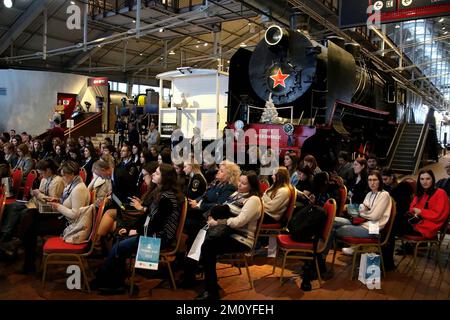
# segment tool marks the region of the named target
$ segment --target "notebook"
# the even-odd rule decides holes
[[[38,207],[39,213],[44,214],[59,214],[59,211],[55,210],[50,204],[44,203],[39,202],[39,209]]]

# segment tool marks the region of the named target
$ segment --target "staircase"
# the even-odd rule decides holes
[[[104,140],[107,137],[111,138],[111,141],[112,139],[114,145],[117,146],[118,140],[119,135],[114,133],[97,133],[96,135],[91,137],[91,141],[96,148],[100,148],[100,145]]]
[[[409,174],[415,174],[421,161],[424,148],[427,140],[428,128],[428,124],[401,124],[398,128],[388,152],[388,156],[387,157],[389,166],[393,171]]]

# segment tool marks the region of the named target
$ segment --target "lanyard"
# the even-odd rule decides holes
[[[375,201],[379,193],[378,190],[375,194],[375,196],[372,201],[370,205],[369,211],[371,208],[372,208]],[[374,193],[372,191],[371,199],[372,197],[372,196]],[[370,200],[369,198],[369,202],[370,204]]]
[[[79,181],[79,176],[76,176],[71,183],[67,189],[67,190],[64,191],[63,196],[61,199],[61,204],[69,197],[73,189],[74,188],[78,185]]]
[[[44,194],[48,196],[49,196],[49,188],[52,181],[54,177],[55,176],[51,176],[47,181],[44,189]]]

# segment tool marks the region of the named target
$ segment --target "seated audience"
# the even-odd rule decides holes
[[[271,187],[263,194],[262,198],[264,206],[264,214],[265,212],[263,223],[267,224],[279,222],[289,205],[290,191],[289,173],[286,167],[279,167],[274,170],[274,174],[272,175],[273,183]]]
[[[179,222],[182,200],[182,195],[180,191],[177,187],[176,178],[176,173],[173,167],[167,164],[161,164],[152,176],[146,174],[144,178],[147,184],[154,183],[157,187],[153,190],[149,190],[142,199],[134,197],[132,201],[133,207],[142,212],[142,218],[137,229],[120,228],[119,235],[123,238],[116,242],[104,264],[97,273],[93,286],[99,288],[103,291],[118,290],[124,290],[125,280],[127,275],[126,268],[126,258],[136,252],[139,242],[140,235],[151,237],[154,236],[161,239],[161,251],[171,247],[176,239],[176,232]]]

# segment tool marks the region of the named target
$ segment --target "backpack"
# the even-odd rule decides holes
[[[294,241],[301,242],[317,242],[321,236],[324,227],[327,219],[327,213],[322,207],[310,204],[309,205],[297,207],[293,213],[293,215],[288,225],[288,229],[291,236]]]

